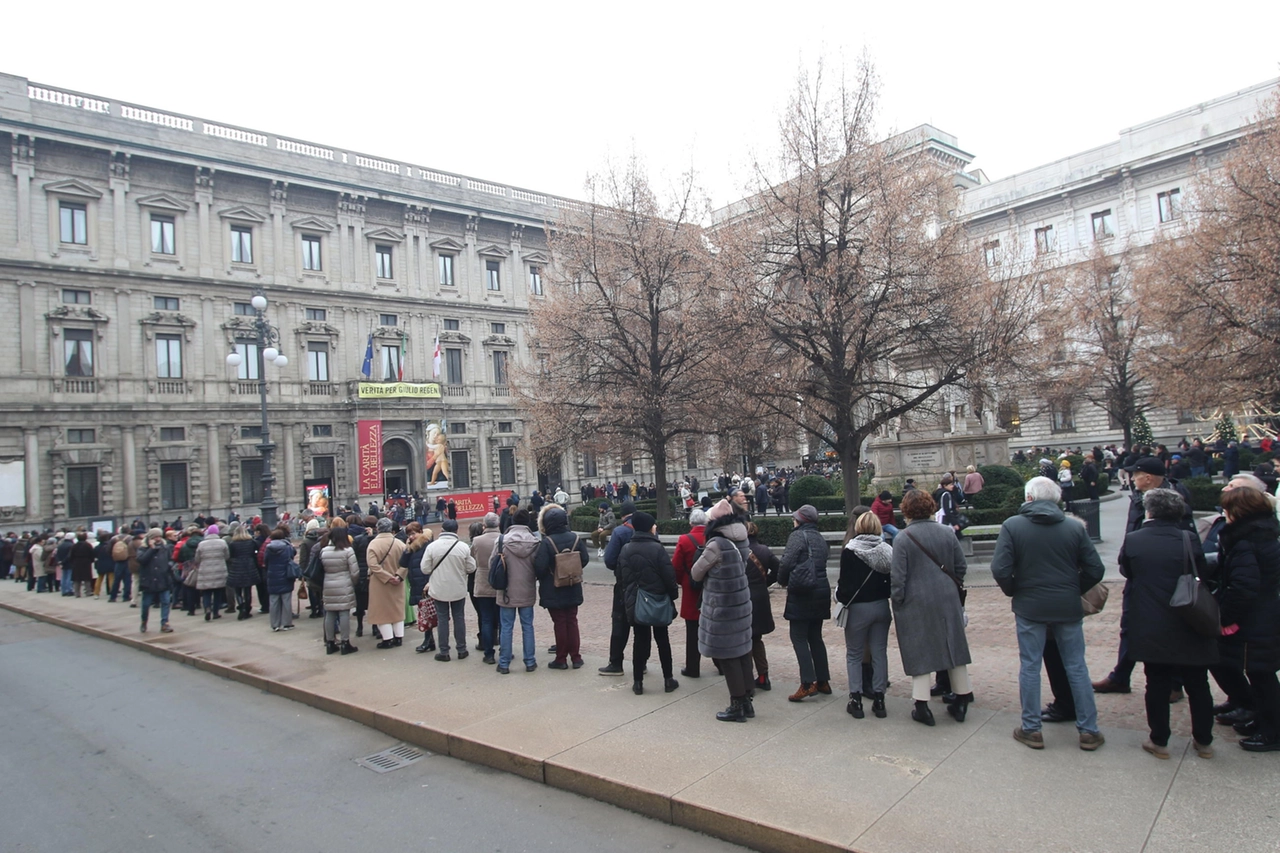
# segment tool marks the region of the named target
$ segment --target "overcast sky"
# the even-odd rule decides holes
[[[992,180],[1110,141],[1121,129],[1280,75],[1280,1],[1259,0],[1211,5],[1143,2],[1081,3],[857,3],[654,2],[640,3],[497,2],[257,3],[75,2],[7,4],[0,70],[42,83],[541,191],[580,198],[586,173],[636,151],[660,184],[692,167],[716,207],[742,196],[753,155],[772,152],[779,117],[801,66],[852,64],[868,49],[882,80],[879,127],[885,134],[928,122],[954,135]]]

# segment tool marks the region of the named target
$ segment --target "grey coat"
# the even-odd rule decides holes
[[[223,588],[227,586],[229,551],[227,543],[219,537],[204,537],[197,547],[193,561],[197,567],[196,589],[207,590]]]
[[[536,600],[536,577],[533,565],[533,555],[539,543],[527,526],[513,524],[501,537],[501,552],[504,556],[508,575],[508,585],[506,590],[496,591],[495,596],[498,606],[511,608],[532,607]],[[490,568],[498,561],[499,549],[496,545],[490,558]]]
[[[324,611],[337,613],[349,611],[356,606],[355,582],[359,575],[359,568],[354,549],[349,546],[339,551],[333,545],[325,545],[319,554],[324,571],[323,594]]]
[[[921,548],[920,543],[939,559],[945,561],[957,577],[963,580],[967,566],[954,530],[928,519],[913,521],[894,538],[891,571],[891,592],[897,636],[904,672],[913,676],[969,664],[971,659],[963,621],[963,613],[956,585]]]
[[[745,567],[745,555],[748,551],[746,526],[739,521],[721,527],[708,537],[703,556],[690,568],[692,579],[703,582],[701,612],[698,624],[698,645],[700,654],[715,659],[734,659],[750,653],[752,648],[753,610]]]

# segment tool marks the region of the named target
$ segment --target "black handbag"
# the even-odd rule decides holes
[[[1218,604],[1205,584],[1196,576],[1194,558],[1190,538],[1190,533],[1184,530],[1182,534],[1184,546],[1184,571],[1178,578],[1169,604],[1171,609],[1176,613],[1198,634],[1205,637],[1221,637],[1220,617]]]
[[[302,573],[304,580],[313,586],[322,587],[325,573],[321,559],[321,553],[322,548],[318,546],[313,546],[308,563]]]

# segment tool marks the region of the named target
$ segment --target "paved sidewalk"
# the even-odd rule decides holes
[[[1078,750],[1073,726],[1046,726],[1047,750],[1034,753],[1010,739],[1018,716],[983,703],[984,686],[966,724],[955,724],[935,702],[938,725],[930,730],[910,721],[900,673],[886,720],[854,720],[846,715],[838,676],[836,696],[787,703],[785,682],[757,697],[757,719],[746,724],[720,724],[712,717],[727,701],[721,678],[683,679],[679,691],[663,694],[655,671],[644,697],[631,694],[629,679],[596,676],[603,654],[589,654],[584,670],[561,672],[541,668],[529,675],[517,664],[510,676],[498,676],[474,654],[468,660],[439,663],[406,647],[380,652],[366,636],[356,656],[325,656],[317,621],[302,619],[293,633],[271,633],[264,617],[208,623],[176,613],[174,634],[155,633],[137,633],[138,611],[118,603],[35,594],[10,582],[0,583],[0,606],[177,660],[370,725],[398,739],[514,773],[766,851],[849,850],[888,853],[944,847],[953,851],[1261,851],[1276,850],[1280,756],[1248,754],[1222,739],[1212,762],[1195,758],[1185,736],[1174,736],[1171,761],[1157,761],[1139,750],[1144,732],[1103,724],[1109,742],[1095,754]],[[976,670],[991,681],[1014,681],[1014,672],[975,643]],[[991,611],[1008,621],[1007,603],[991,598]],[[774,641],[770,652],[781,660],[785,647]],[[603,600],[602,587],[587,594]]]

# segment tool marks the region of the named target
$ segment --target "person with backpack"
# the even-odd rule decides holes
[[[467,598],[467,576],[475,573],[477,565],[469,547],[461,543],[457,534],[458,524],[456,520],[446,518],[442,523],[442,532],[426,549],[422,560],[428,580],[426,592],[435,603],[437,614],[438,651],[434,660],[446,662],[451,660],[449,640],[450,624],[452,620],[457,656],[460,661],[469,656],[466,635],[465,617]]]
[[[121,527],[116,535],[111,541],[111,550],[110,554],[113,564],[113,579],[108,591],[109,595],[108,602],[113,603],[118,600],[123,584],[123,601],[132,601],[132,576],[129,569],[130,543],[132,536],[128,528]]]
[[[585,541],[569,528],[568,516],[563,507],[554,502],[544,506],[538,518],[538,527],[543,537],[534,557],[534,571],[538,580],[540,605],[546,608],[553,622],[555,637],[555,658],[547,667],[558,670],[577,669],[583,665],[578,620],[578,609],[583,603],[582,569],[588,564],[589,556]]]
[[[813,506],[806,504],[793,513],[794,527],[779,563],[778,583],[787,589],[784,617],[790,624],[790,635],[800,669],[801,685],[788,701],[798,702],[817,694],[831,695],[829,667],[826,648],[822,636],[822,623],[830,618],[831,591],[826,569],[830,548],[817,528],[818,514]]]
[[[695,507],[690,513],[689,520],[691,527],[689,532],[680,536],[671,559],[681,591],[680,600],[680,615],[686,626],[686,665],[681,670],[681,675],[688,678],[700,678],[701,657],[698,646],[698,638],[701,600],[701,587],[693,582],[690,571],[695,562],[701,557],[706,544],[707,513],[701,507]]]

